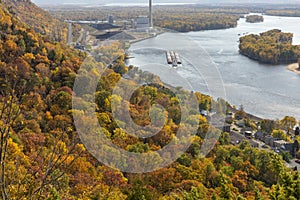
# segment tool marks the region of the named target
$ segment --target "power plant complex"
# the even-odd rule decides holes
[[[126,25],[131,24],[132,29],[138,32],[149,32],[153,27],[153,4],[152,0],[149,0],[149,8],[148,15],[140,16],[136,18],[129,21],[123,20],[119,21],[115,21],[113,16],[111,15],[110,14],[106,20],[96,21],[78,21],[66,20],[64,21],[68,23],[68,30],[67,43],[70,45],[74,44],[73,39],[73,30],[72,25],[75,24],[83,24],[88,25],[100,31],[107,31],[107,33],[100,36],[102,37],[99,38],[104,38],[108,37],[112,34],[117,33],[116,29],[121,29],[128,30]],[[85,37],[82,38],[86,38],[86,35]]]

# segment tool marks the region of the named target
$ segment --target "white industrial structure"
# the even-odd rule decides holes
[[[136,21],[136,28],[148,28],[150,26],[149,23],[149,18],[146,16],[139,16]]]
[[[136,28],[140,29],[143,28],[150,28],[148,27],[152,28],[153,27],[153,23],[152,8],[152,0],[149,0],[149,11],[148,16],[139,16],[136,20]]]

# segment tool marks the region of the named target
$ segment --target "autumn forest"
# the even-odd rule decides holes
[[[54,26],[65,27],[66,25],[29,1],[10,0],[6,4],[3,0],[0,4],[0,185],[0,199],[6,200],[45,199],[50,200],[69,199],[116,200],[120,199],[137,200],[189,200],[208,199],[297,200],[300,196],[300,173],[286,166],[289,156],[253,147],[248,140],[235,145],[230,142],[230,134],[210,125],[208,117],[200,114],[199,110],[214,111],[217,115],[226,116],[235,110],[237,116],[226,123],[242,120],[247,128],[260,129],[268,135],[276,135],[287,141],[291,141],[291,130],[298,122],[294,117],[288,117],[278,120],[263,120],[258,123],[240,108],[236,109],[221,99],[214,99],[202,93],[188,91],[178,88],[179,93],[185,100],[193,93],[197,100],[197,110],[189,110],[189,118],[180,126],[181,113],[185,112],[186,107],[180,109],[180,102],[176,96],[169,88],[165,87],[159,77],[147,72],[142,71],[135,66],[126,66],[124,51],[118,50],[124,48],[124,43],[116,41],[100,46],[95,51],[95,58],[90,57],[86,52],[77,50],[65,44],[67,32],[66,28],[53,28]],[[82,103],[80,108],[72,110],[72,102],[80,98],[93,99],[84,91],[73,91],[74,83],[83,63],[86,67],[80,74],[80,78],[92,83],[91,77],[102,75],[96,90],[93,103],[98,121],[107,138],[116,146],[129,152],[142,153],[159,151],[172,140],[182,140],[176,133],[179,128],[189,131],[190,125],[197,125],[196,134],[189,148],[173,163],[161,169],[146,173],[127,173],[109,167],[100,162],[89,152],[77,133],[73,117],[74,113],[83,113],[85,109],[90,106],[88,101]],[[145,83],[151,80],[152,84],[145,84],[134,92],[130,100],[125,102],[130,108],[130,113],[135,123],[145,126],[150,124],[149,114],[152,103],[158,103],[166,108],[164,115],[168,117],[165,125],[156,136],[145,139],[129,135],[117,124],[127,124],[126,120],[115,122],[111,107],[112,101],[124,101],[120,96],[113,94],[113,88],[121,78],[127,72]],[[299,48],[291,45],[292,34],[282,32],[277,29],[260,35],[249,35],[241,39],[240,52],[263,62],[278,63],[287,61],[285,56],[287,53],[299,56]],[[154,19],[157,25],[183,32],[234,27],[243,11],[232,10],[228,11],[218,11],[222,14],[212,14],[198,13],[197,9],[179,18],[171,12],[162,14],[160,19]],[[205,138],[210,131],[220,136],[212,150],[207,156],[201,156],[200,150]],[[283,51],[271,60],[270,55],[277,44]],[[295,157],[300,158],[299,135],[295,140]],[[33,18],[29,17],[31,12],[39,13]],[[48,19],[44,24],[40,23],[39,18]],[[269,47],[264,41],[275,41]],[[125,159],[124,164],[136,165]],[[153,159],[162,159],[158,153]],[[80,119],[90,121],[89,117]],[[129,14],[125,12],[119,15]]]

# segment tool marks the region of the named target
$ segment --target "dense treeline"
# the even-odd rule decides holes
[[[176,8],[160,7],[154,15],[154,24],[157,26],[181,32],[197,31],[204,30],[223,29],[235,27],[237,26],[237,22],[241,15],[244,14],[244,10],[232,9],[213,8],[191,7],[174,7]]]
[[[204,30],[208,30],[221,29],[232,28],[237,26],[237,22],[240,17],[240,16],[229,15],[223,14],[211,14],[207,13],[203,14],[199,14],[193,13],[194,14],[189,14],[181,15],[183,14],[178,15],[174,14],[170,15],[171,14],[162,14],[158,17],[154,19],[154,21],[155,25],[161,27],[181,32],[197,31]]]
[[[260,62],[273,64],[288,63],[298,62],[300,55],[300,45],[292,45],[293,35],[292,33],[284,33],[277,29],[275,29],[260,34],[260,35],[251,34],[240,38],[240,46],[239,44],[240,53],[252,59],[260,61]]]
[[[170,89],[163,87],[161,81],[152,74],[143,72],[132,66],[128,68],[124,65],[124,56],[120,50],[123,44],[113,43],[101,47],[96,52],[98,57],[94,60],[83,53],[75,51],[59,43],[53,43],[44,38],[12,16],[12,14],[0,5],[0,82],[1,86],[0,91],[0,194],[2,199],[128,199],[177,199],[297,199],[300,195],[299,191],[300,183],[299,174],[286,168],[280,155],[271,152],[252,148],[246,141],[237,146],[230,145],[229,135],[213,128],[221,137],[211,153],[205,158],[199,156],[200,148],[209,127],[208,121],[195,110],[190,111],[189,123],[200,123],[193,143],[186,153],[170,166],[150,173],[140,174],[128,174],[104,166],[91,156],[80,141],[73,121],[72,98],[74,81],[83,60],[86,66],[80,78],[85,79],[88,83],[91,77],[99,76],[99,69],[102,75],[98,83],[95,98],[96,115],[107,137],[116,145],[128,151],[140,153],[159,150],[171,140],[175,138],[180,119],[180,112],[178,99]],[[125,72],[136,75],[143,83],[152,82],[137,89],[130,100],[130,108],[131,116],[137,124],[146,125],[150,123],[148,113],[150,107],[154,102],[166,106],[165,114],[169,118],[161,132],[148,141],[131,136],[118,127],[111,111],[111,101],[123,101],[118,95],[112,94],[112,90]],[[208,96],[196,92],[199,109],[218,111],[219,115],[227,111],[226,103],[222,100],[214,101]],[[292,124],[290,123],[270,127],[266,121],[262,127],[271,130]],[[93,97],[84,95],[86,91],[77,91],[76,97],[82,96],[88,99]],[[190,92],[179,90],[182,97],[189,96]],[[110,67],[103,72],[104,66],[111,63]],[[88,101],[82,108],[87,107]]]
[[[282,9],[278,10],[266,10],[264,14],[268,15],[277,16],[295,17],[300,17],[300,9]]]
[[[263,16],[259,15],[250,15],[246,16],[246,22],[253,23],[263,22],[264,20]]]

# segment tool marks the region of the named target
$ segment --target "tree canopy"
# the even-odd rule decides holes
[[[260,15],[249,15],[247,16],[246,17],[246,22],[250,23],[254,23],[263,22],[264,21],[264,17]]]

